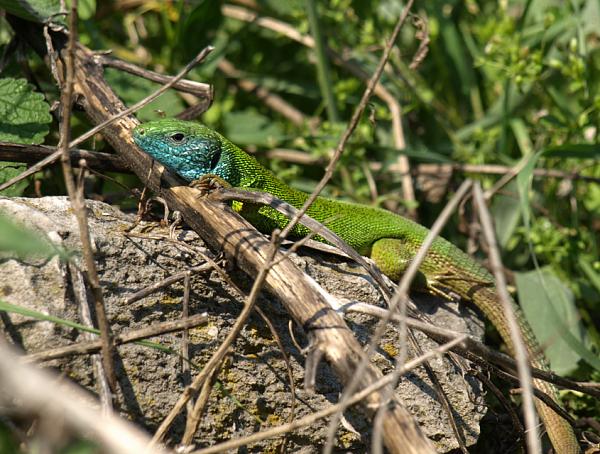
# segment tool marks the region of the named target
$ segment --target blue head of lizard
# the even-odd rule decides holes
[[[237,174],[236,167],[232,161],[233,157],[228,148],[229,143],[218,133],[198,123],[173,119],[163,119],[145,123],[136,127],[133,132],[134,142],[145,152],[165,166],[189,182],[208,174],[216,175],[235,186],[240,178]]]

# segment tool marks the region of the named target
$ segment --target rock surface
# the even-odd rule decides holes
[[[171,241],[167,230],[154,224],[142,224],[126,234],[134,218],[107,204],[88,200],[89,222],[110,322],[116,333],[180,318],[183,287],[180,282],[131,304],[125,304],[126,299],[137,291],[185,269],[203,263],[202,254],[212,255],[193,231],[181,231],[177,242]],[[291,397],[286,367],[278,347],[264,321],[254,313],[235,343],[219,375],[195,440],[196,446],[205,446],[286,422],[290,416]],[[151,432],[155,430],[179,397],[186,379],[178,356],[147,347],[130,344],[119,347],[116,363],[120,393],[121,412]],[[0,300],[72,321],[81,321],[73,295],[69,268],[58,260],[20,259],[5,254],[0,256]],[[190,331],[190,357],[200,368],[223,340],[242,308],[240,296],[213,271],[193,274],[190,313],[208,312],[209,324]],[[325,364],[319,367],[315,394],[302,389],[304,358],[290,338],[287,313],[281,304],[264,293],[257,304],[268,314],[290,356],[297,393],[296,418],[336,402],[341,391],[340,383]],[[77,225],[67,198],[47,197],[39,199],[0,199],[0,211],[75,251],[79,250]],[[404,377],[396,392],[441,453],[457,447],[450,425],[422,366]],[[302,253],[295,262],[337,298],[381,305],[380,297],[361,270],[325,253]],[[464,377],[446,359],[437,357],[431,362],[452,405],[454,413],[468,444],[474,443],[479,433],[479,422],[485,412],[479,383]],[[0,327],[9,340],[28,353],[82,341],[82,335],[74,329],[12,313],[0,312]],[[482,338],[484,325],[469,308],[419,296],[418,305],[438,325]],[[338,430],[337,446],[344,451],[361,452],[369,450],[371,426],[357,408],[346,412],[346,419],[358,433],[353,433],[346,424]],[[46,363],[95,393],[95,382],[89,356],[74,356]],[[319,452],[326,436],[327,424],[319,422],[288,435],[287,452]],[[393,358],[400,350],[397,330],[389,328],[373,360],[384,373],[390,372]],[[348,323],[363,344],[368,341],[376,322],[370,317],[354,314],[348,317]],[[264,440],[247,448],[251,452],[273,452],[282,439]],[[152,339],[179,352],[181,334],[168,334]],[[181,415],[169,434],[172,442],[179,440],[185,424]],[[415,333],[422,349],[432,348],[435,344],[420,333]],[[249,287],[252,280],[237,271],[229,271]],[[303,347],[307,341],[296,326],[293,333]]]

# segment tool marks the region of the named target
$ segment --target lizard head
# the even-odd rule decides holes
[[[215,174],[227,181],[233,180],[232,168],[223,152],[223,143],[224,139],[221,135],[205,126],[198,123],[173,119],[162,119],[138,125],[133,132],[134,141],[142,150],[189,182],[197,179],[207,174]]]

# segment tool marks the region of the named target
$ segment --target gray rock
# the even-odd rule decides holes
[[[142,223],[127,235],[134,218],[105,203],[87,201],[90,225],[101,282],[112,329],[117,333],[180,317],[183,288],[181,282],[132,304],[125,304],[126,299],[135,292],[189,267],[204,263],[200,253],[213,256],[194,232],[186,231],[179,234],[180,242],[169,241],[168,230],[155,224]],[[289,421],[291,397],[286,367],[278,347],[264,321],[254,313],[240,335],[219,374],[219,383],[214,388],[195,441],[200,446],[250,434],[260,429]],[[121,410],[123,415],[153,432],[180,396],[185,380],[178,356],[152,348],[129,344],[118,348],[117,369]],[[0,300],[68,320],[80,321],[67,266],[56,259],[19,259],[6,254],[0,256]],[[190,331],[190,353],[194,364],[201,368],[229,331],[241,309],[241,297],[212,271],[193,275],[190,313],[209,312],[209,324]],[[65,197],[48,197],[39,199],[0,199],[0,211],[73,250],[78,251],[78,229],[68,201]],[[304,358],[291,341],[288,329],[289,317],[282,305],[264,294],[257,303],[269,316],[290,356],[297,394],[296,418],[336,402],[341,391],[340,384],[325,363],[319,367],[316,393],[308,393],[302,388]],[[329,292],[340,299],[382,305],[381,299],[361,269],[321,252],[303,252],[295,261]],[[422,366],[402,378],[397,393],[439,451],[444,452],[458,447],[450,425]],[[485,412],[479,382],[466,378],[444,357],[436,357],[431,363],[453,407],[454,414],[469,445],[475,442],[479,433],[479,422]],[[28,353],[81,341],[81,334],[75,329],[11,313],[0,312],[5,336]],[[416,303],[437,325],[482,338],[484,325],[469,308],[419,295]],[[338,433],[337,444],[343,450],[361,452],[369,450],[371,425],[358,409],[350,409]],[[75,356],[45,363],[96,393],[90,356]],[[287,446],[289,452],[318,452],[325,439],[327,424],[322,421],[289,434]],[[373,360],[384,373],[390,372],[393,358],[400,350],[397,330],[391,326],[386,333]],[[366,344],[377,323],[370,316],[351,314],[347,320],[360,341]],[[152,339],[179,352],[181,334],[168,334]],[[281,442],[280,438],[249,446],[251,452],[272,452]],[[173,442],[179,440],[185,424],[181,415],[169,434]],[[420,333],[415,334],[422,349],[434,348],[435,344]],[[238,283],[251,285],[251,279],[238,271],[229,271]],[[303,347],[307,341],[296,327],[294,336]]]

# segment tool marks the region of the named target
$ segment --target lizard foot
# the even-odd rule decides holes
[[[453,271],[447,271],[449,272],[442,273],[435,276],[434,281],[437,283],[441,284],[445,283],[449,281],[460,281],[467,282],[474,285],[479,285],[483,286],[493,284],[493,281],[485,280],[480,278],[469,276],[459,274]]]
[[[451,294],[443,290],[443,286],[440,281],[436,278],[431,280],[429,279],[427,280],[427,284],[426,286],[428,291],[432,294],[443,298],[452,302],[455,298]]]
[[[216,175],[212,174],[206,174],[196,180],[192,181],[189,185],[191,187],[199,190],[201,196],[204,196],[215,190],[222,188],[230,188],[231,186],[227,181],[220,177]]]

